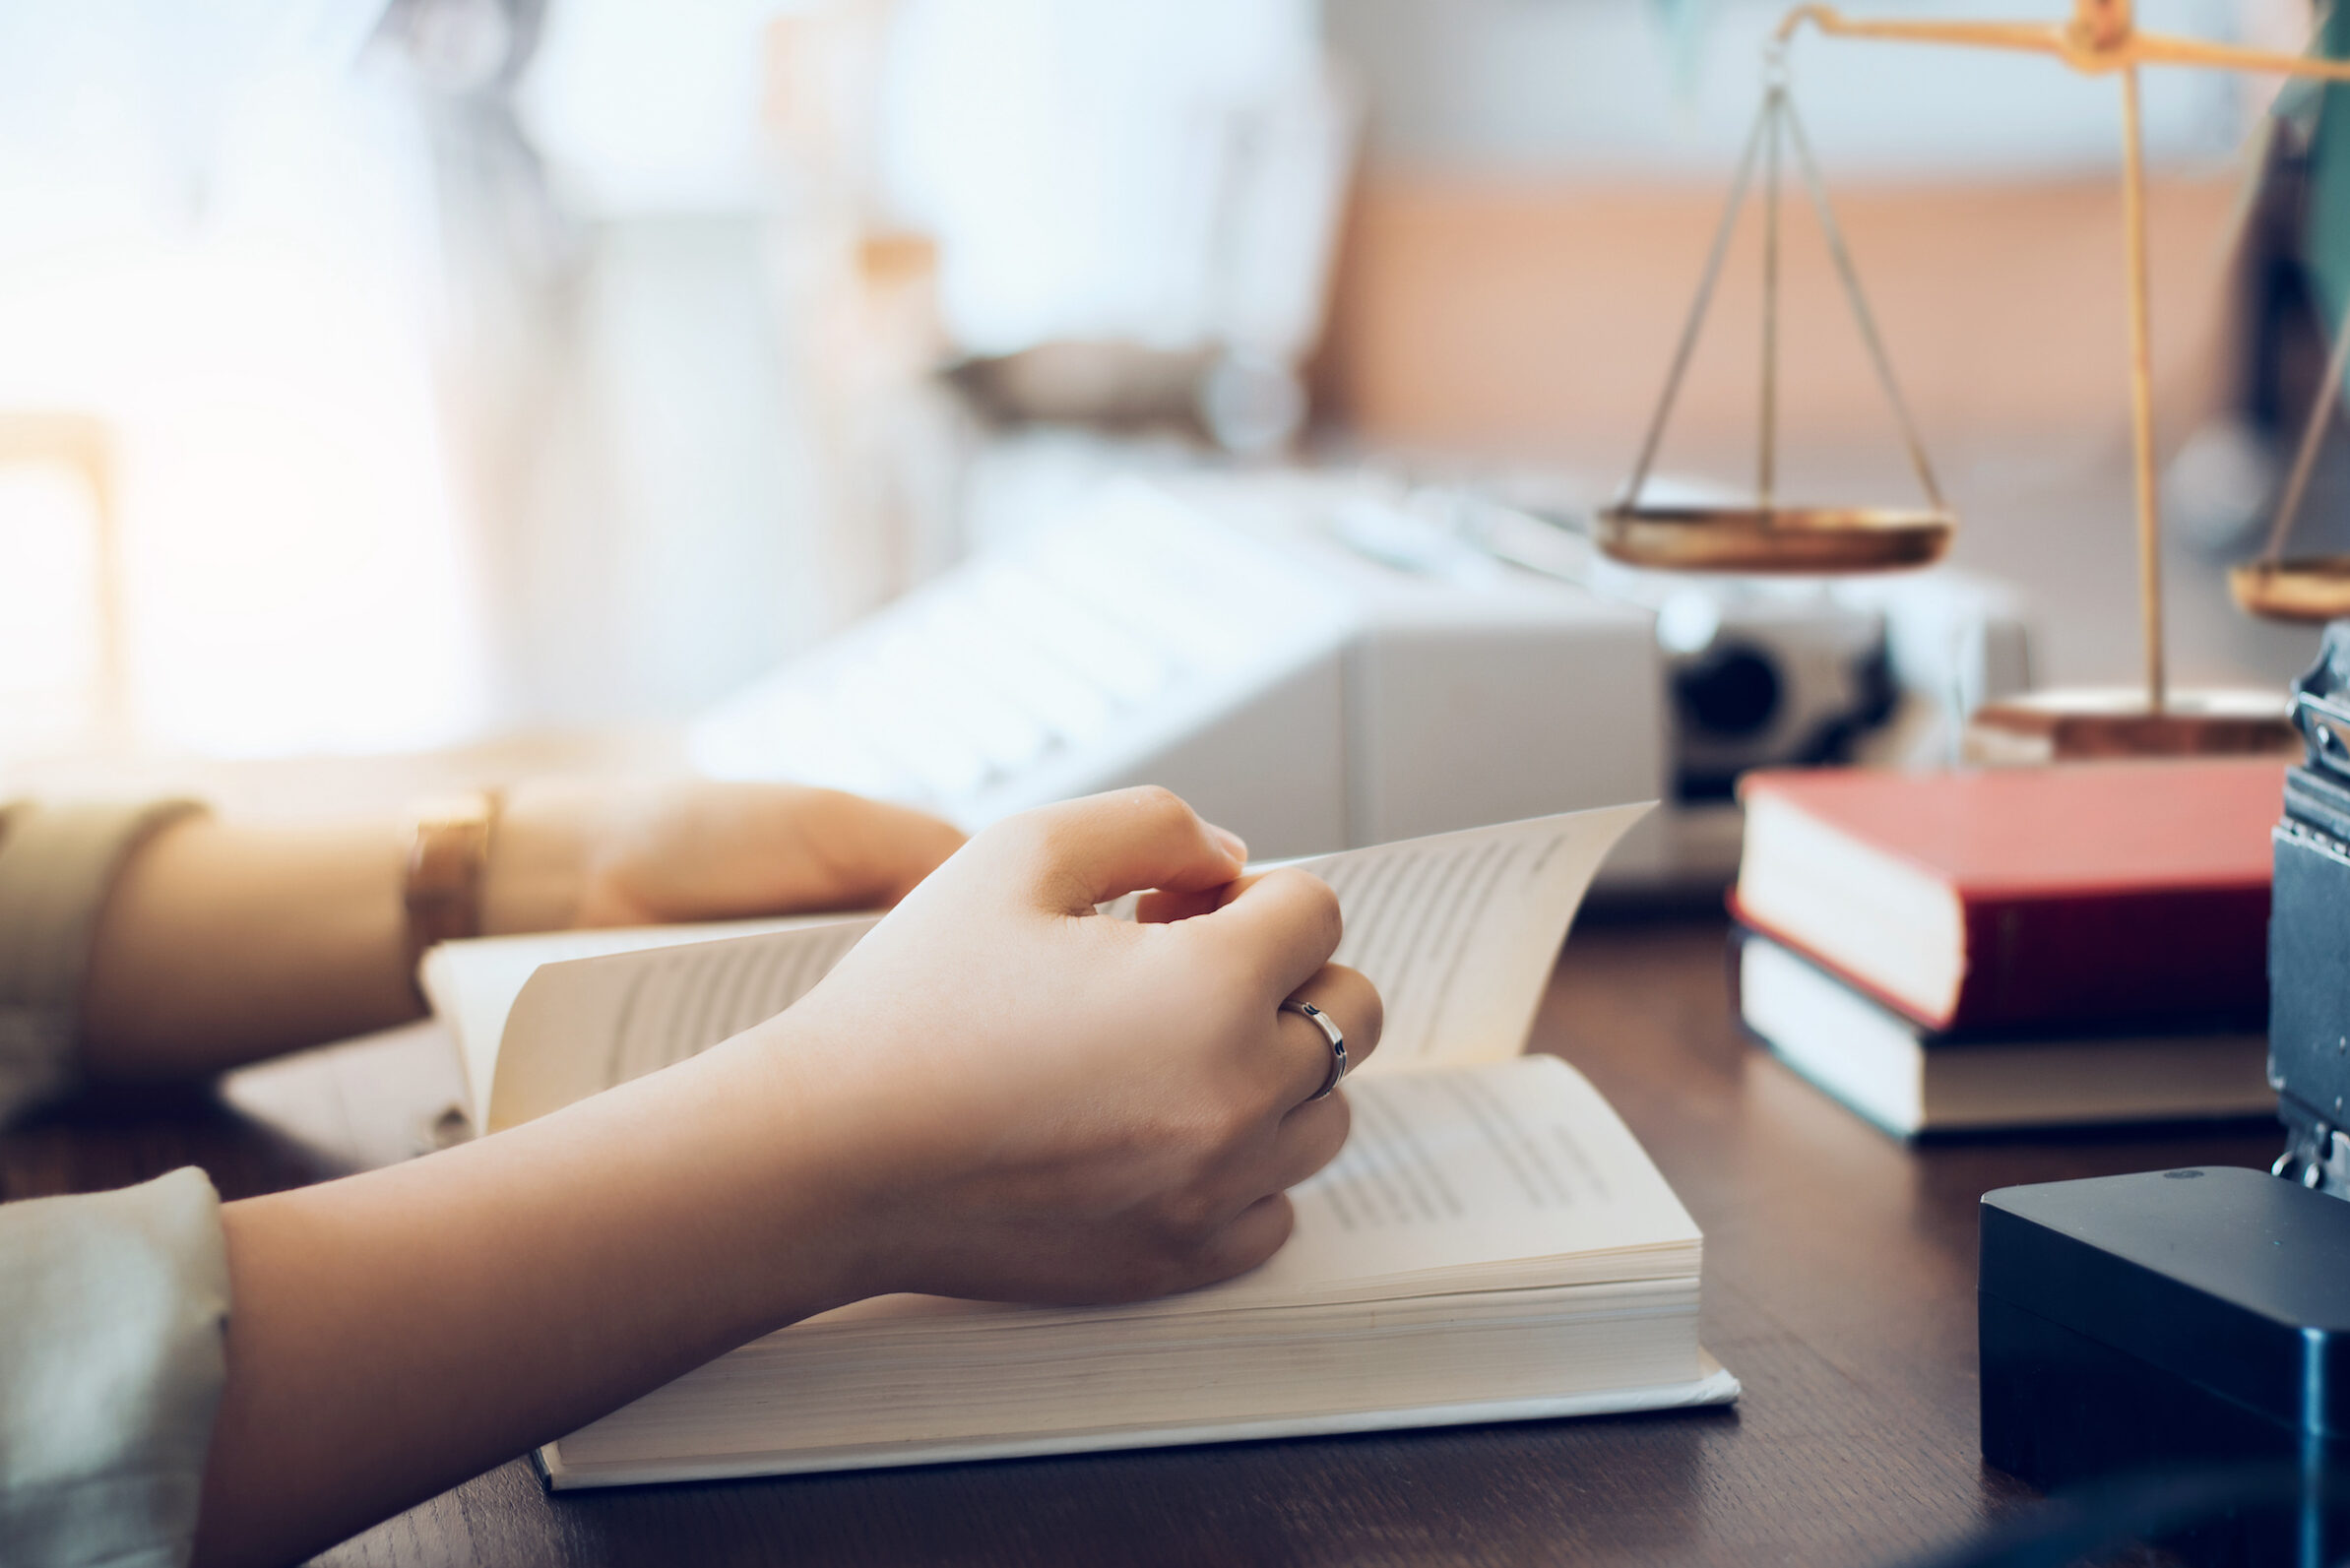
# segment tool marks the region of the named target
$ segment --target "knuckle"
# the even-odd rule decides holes
[[[1053,805],[1033,809],[1003,818],[984,829],[973,842],[984,847],[1018,853],[1035,853],[1044,849],[1056,836],[1066,834],[1065,807]]]
[[[1343,934],[1343,916],[1338,896],[1328,883],[1311,873],[1296,867],[1288,867],[1269,873],[1269,878],[1279,880],[1282,893],[1294,909],[1294,916],[1302,928],[1324,941],[1334,950]]]
[[[1270,1116],[1277,1113],[1278,1107],[1255,1075],[1251,1075],[1247,1098],[1236,1098],[1222,1107],[1213,1125],[1214,1143],[1213,1163],[1221,1165],[1257,1139]]]
[[[1066,816],[1055,814],[1042,817],[1032,825],[1026,846],[1030,853],[1044,862],[1056,864],[1070,855],[1077,847],[1080,835],[1077,825]]]
[[[1079,803],[1061,803],[1025,812],[985,830],[988,835],[999,834],[1010,863],[1021,867],[1028,875],[1050,878],[1072,862],[1082,858],[1092,838]]]
[[[1184,1127],[1178,1163],[1183,1184],[1196,1186],[1210,1184],[1249,1136],[1258,1118],[1254,1109],[1234,1098],[1219,1101],[1203,1109]]]
[[[1142,784],[1121,792],[1129,809],[1155,827],[1170,828],[1188,825],[1193,816],[1191,807],[1170,788],[1159,784]]]
[[[1338,896],[1328,884],[1319,878],[1302,873],[1305,877],[1311,916],[1315,923],[1317,936],[1334,951],[1344,934],[1343,913]]]
[[[1191,1252],[1211,1239],[1222,1226],[1225,1207],[1203,1186],[1188,1184],[1163,1196],[1156,1208],[1155,1225],[1165,1245],[1177,1254]]]
[[[1149,1149],[1151,1165],[1160,1172],[1164,1191],[1178,1191],[1209,1186],[1251,1135],[1260,1118],[1238,1095],[1219,1096],[1180,1113],[1169,1112],[1147,1131],[1142,1141]]]

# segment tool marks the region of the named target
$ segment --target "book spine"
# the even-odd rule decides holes
[[[1950,1018],[1929,1022],[1949,1032],[2063,1023],[2153,1019],[2185,1013],[2265,1016],[2267,887],[2143,894],[2115,894],[2055,899],[1969,899],[1965,913],[1967,950],[1960,992]]]

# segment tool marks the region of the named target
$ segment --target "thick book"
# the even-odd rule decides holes
[[[1917,774],[1865,771],[1764,772],[1742,781],[1747,832],[1733,909],[1745,923],[1811,956],[1930,1029],[1944,1032],[2225,1016],[2256,1021],[2263,1016],[2271,828],[2280,813],[2284,768],[2277,760],[2191,760]]]
[[[1796,1071],[1878,1126],[1902,1137],[2001,1129],[2273,1116],[2277,1098],[2266,1078],[2266,1035],[2257,1029],[2230,1028],[2226,1021],[2188,1021],[2185,1028],[2050,1035],[2033,1031],[1952,1034],[1930,1031],[1760,932],[1741,931],[1734,936],[1738,1007],[1745,1027]]]
[[[1338,956],[1379,983],[1387,1011],[1381,1047],[1348,1084],[1355,1131],[1334,1164],[1293,1191],[1298,1224],[1281,1253],[1242,1278],[1158,1301],[1073,1310],[896,1295],[848,1305],[757,1340],[539,1451],[540,1472],[555,1488],[764,1474],[1728,1403],[1739,1386],[1697,1344],[1701,1234],[1637,1143],[1595,1090],[1565,1062],[1522,1053],[1555,958],[1593,871],[1643,807],[1561,815],[1302,860],[1336,889],[1347,923]],[[448,944],[426,957],[424,984],[462,1046],[476,1124],[506,1127],[711,1045],[791,1004],[872,924],[858,917],[697,933],[591,933]],[[666,945],[614,950],[654,934]]]

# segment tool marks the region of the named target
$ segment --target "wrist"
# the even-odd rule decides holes
[[[950,1196],[988,1159],[996,1131],[942,1120],[932,1099],[881,1065],[892,1055],[874,1035],[887,1021],[829,1008],[818,994],[683,1065],[709,1073],[710,1129],[741,1116],[739,1153],[720,1157],[746,1175],[749,1191],[791,1199],[762,1210],[775,1222],[771,1257],[788,1258],[793,1245],[815,1240],[813,1273],[794,1266],[794,1279],[779,1285],[796,1290],[820,1282],[823,1300],[808,1311],[897,1292],[957,1293],[940,1276],[941,1246],[955,1240],[940,1229]]]
[[[899,1084],[869,1070],[872,1040],[862,1032],[844,1033],[820,1012],[802,1004],[689,1061],[675,1077],[699,1076],[705,1149],[726,1179],[739,1183],[745,1213],[757,1215],[764,1255],[780,1265],[771,1285],[779,1301],[797,1302],[796,1316],[878,1295],[925,1288],[921,1229],[939,1176],[941,1139],[924,1136],[918,1109]]]
[[[592,803],[582,791],[558,784],[539,784],[509,791],[483,868],[480,910],[481,934],[496,935],[566,929],[578,924],[588,876]]]
[[[747,1338],[849,1302],[902,1288],[886,1216],[895,1163],[856,1075],[839,1072],[826,1044],[786,1015],[669,1069],[633,1081],[557,1115],[588,1112],[603,1121],[595,1136],[600,1180],[619,1176],[618,1188],[658,1194],[672,1235],[703,1239],[711,1249],[679,1273],[725,1300],[734,1334]],[[626,1148],[628,1175],[608,1156]]]

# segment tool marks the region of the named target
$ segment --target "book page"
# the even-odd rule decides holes
[[[1509,1057],[1521,1052],[1568,925],[1601,862],[1649,804],[1581,811],[1445,834],[1291,862],[1325,878],[1339,895],[1346,930],[1334,961],[1359,969],[1378,987],[1386,1012],[1381,1043],[1366,1069],[1373,1072]]]
[[[1502,1062],[1367,1080],[1350,1091],[1353,1130],[1337,1160],[1290,1192],[1298,1221],[1289,1244],[1252,1275],[1197,1294],[1299,1299],[1363,1294],[1367,1282],[1424,1283],[1429,1275],[1534,1259],[1696,1245],[1699,1230],[1627,1128],[1584,1077],[1556,1057],[1528,1056]],[[1551,1283],[1570,1282],[1548,1266],[1539,1275]]]
[[[1335,959],[1363,970],[1380,989],[1387,1013],[1381,1043],[1366,1071],[1504,1058],[1521,1051],[1567,925],[1599,864],[1646,804],[1555,815],[1290,862],[1326,878],[1339,896],[1347,927]],[[767,933],[712,942],[706,925],[637,934],[634,951],[549,962],[559,942],[600,939],[605,932],[554,938],[513,995],[485,1081],[486,1130],[509,1126],[689,1056],[774,1015],[807,992],[879,917],[857,916],[783,922]],[[473,1041],[498,1009],[488,988],[513,986],[527,955],[520,944],[504,955],[460,953],[445,963],[435,1005]],[[470,995],[478,976],[485,999]]]
[[[613,927],[454,940],[427,949],[419,964],[417,980],[435,1014],[449,1030],[459,1049],[469,1096],[468,1113],[480,1126],[509,1012],[528,981],[541,966],[579,959],[834,923],[844,916],[818,915],[655,926]]]
[[[1588,1080],[1558,1058],[1539,1055],[1369,1080],[1349,1089],[1355,1123],[1345,1149],[1328,1167],[1290,1191],[1297,1223],[1285,1247],[1250,1274],[1184,1294],[1113,1307],[1046,1308],[904,1295],[869,1299],[811,1318],[805,1326],[889,1332],[888,1325],[1001,1317],[1041,1325],[1064,1319],[1142,1319],[1339,1301],[1398,1300],[1408,1296],[1694,1277],[1701,1232],[1632,1134]]]
[[[484,1131],[509,1127],[698,1053],[785,1010],[815,985],[880,917],[867,914],[802,918],[754,934],[708,941],[708,927],[682,928],[690,934],[659,947],[543,964],[528,976],[508,1011],[485,1104]]]

